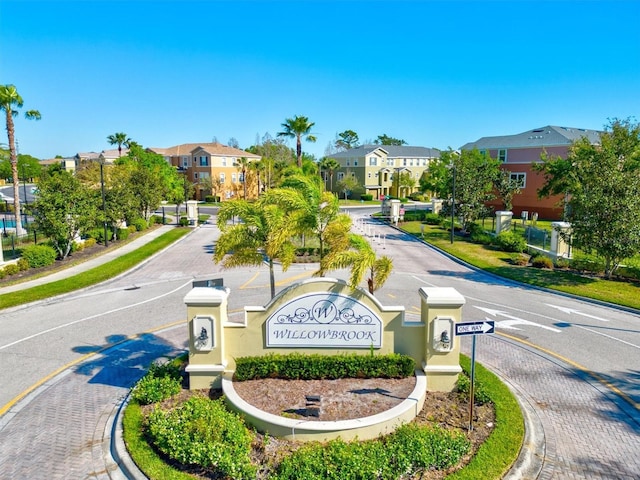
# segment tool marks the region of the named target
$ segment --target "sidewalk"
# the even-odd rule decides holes
[[[66,268],[54,273],[36,279],[23,282],[8,286],[0,287],[0,294],[10,293],[50,283],[58,280],[65,279],[100,266],[125,254],[135,250],[152,241],[171,229],[176,228],[175,225],[164,225],[142,235],[131,241],[121,246],[77,265]]]

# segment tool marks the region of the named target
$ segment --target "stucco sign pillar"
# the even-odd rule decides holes
[[[422,321],[425,325],[425,357],[423,363],[423,369],[427,377],[427,389],[434,391],[453,391],[457,382],[458,374],[462,371],[459,362],[460,347],[459,342],[455,335],[455,324],[461,321],[462,306],[466,303],[464,298],[455,288],[428,288],[424,287],[419,290],[421,301],[421,315]]]

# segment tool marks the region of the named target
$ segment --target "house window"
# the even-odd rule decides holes
[[[199,176],[200,179],[209,178],[210,175],[209,172],[201,172],[200,171]]]
[[[236,173],[232,173],[231,180],[232,183],[236,183],[236,182],[237,176],[236,178]]]
[[[346,160],[346,166],[350,166],[350,160],[348,157]]]
[[[208,166],[208,157],[204,156],[201,156],[200,159],[200,166],[204,166],[204,167]]]
[[[371,156],[369,159],[369,166],[377,166],[378,157],[374,156]]]
[[[405,159],[407,158],[403,159],[403,166],[407,166],[407,159]]]
[[[189,164],[188,157],[184,157],[183,156],[182,161],[183,168],[187,168]]]
[[[368,178],[371,178],[372,176],[371,172],[368,173]]]
[[[344,179],[344,172],[338,172],[338,181],[340,181]]]
[[[520,188],[523,189],[526,187],[526,173],[511,173],[510,176],[511,181],[515,181]]]
[[[498,160],[503,163],[507,161],[507,150],[505,149],[499,149],[498,152]]]
[[[358,159],[354,160],[354,166],[357,166],[358,164],[358,160],[356,160]]]
[[[196,172],[194,172],[194,179],[197,180],[198,178],[198,173]]]
[[[227,166],[227,159],[226,157],[222,157],[221,161],[222,165],[223,166]]]
[[[225,173],[223,172],[222,171],[219,175],[219,176],[221,183],[224,183],[225,181]]]

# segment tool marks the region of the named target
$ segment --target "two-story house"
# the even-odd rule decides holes
[[[601,131],[553,126],[546,126],[513,135],[483,137],[474,142],[470,142],[462,146],[460,150],[468,150],[477,149],[481,152],[486,152],[493,158],[498,158],[502,163],[502,168],[508,170],[512,178],[518,181],[521,188],[521,193],[513,197],[513,209],[514,217],[520,217],[523,211],[528,212],[529,217],[536,212],[539,218],[555,220],[562,218],[564,206],[564,196],[558,196],[543,198],[538,198],[538,191],[545,183],[544,176],[532,169],[532,165],[541,161],[541,155],[546,152],[548,156],[566,158],[570,147],[574,141],[586,136],[592,144],[597,144],[600,140]],[[503,207],[499,199],[488,204],[498,210]]]
[[[347,175],[353,176],[364,190],[364,194],[370,194],[376,199],[389,195],[398,197],[407,196],[418,189],[420,177],[427,171],[430,161],[440,157],[440,151],[433,148],[410,146],[372,145],[366,145],[330,155],[328,157],[336,160],[340,165],[333,179],[329,179],[329,172],[322,173],[327,189],[341,194],[339,184]],[[407,173],[414,182],[414,187],[405,187],[398,181],[402,173]]]
[[[227,146],[216,142],[217,143],[195,143],[183,144],[167,148],[149,148],[149,151],[162,155],[168,163],[176,167],[178,171],[184,174],[189,182],[193,183],[196,187],[195,193],[196,199],[203,200],[208,193],[204,179],[211,178],[213,183],[217,185],[216,194],[222,200],[233,198],[243,198],[245,182],[242,171],[239,165],[240,159],[245,158],[250,162],[259,161],[261,157],[243,150]],[[257,182],[247,183],[247,198],[255,198],[257,194]]]

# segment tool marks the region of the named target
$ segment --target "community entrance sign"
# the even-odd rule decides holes
[[[266,347],[303,348],[380,348],[382,344],[382,320],[363,303],[352,297],[336,293],[322,292],[297,297],[284,304],[266,320]]]

